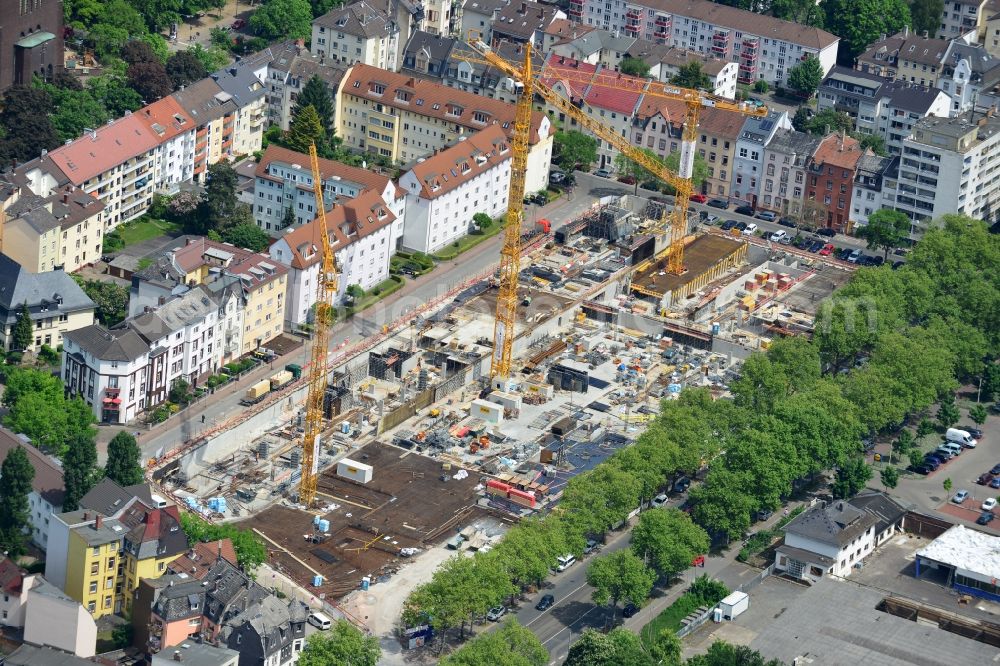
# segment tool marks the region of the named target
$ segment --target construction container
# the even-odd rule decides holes
[[[719,607],[721,611],[722,618],[726,620],[731,620],[747,610],[749,606],[749,596],[744,592],[735,591],[719,602]]]
[[[287,364],[284,369],[292,374],[293,378],[297,380],[302,377],[302,366],[297,364]]]
[[[494,391],[487,396],[487,400],[501,405],[505,408],[515,410],[520,410],[522,403],[522,399],[520,395],[515,394],[502,391]]]
[[[286,369],[275,374],[269,379],[271,390],[275,390],[291,382],[293,378],[293,374]]]
[[[344,458],[337,463],[337,475],[342,477],[347,478],[359,483],[366,484],[372,480],[373,470],[372,466]]]
[[[530,491],[523,491],[512,488],[508,496],[511,501],[521,506],[529,508],[535,508],[536,502],[536,498],[534,493]]]
[[[326,533],[330,532],[330,524],[329,520],[321,519],[318,523],[318,527],[321,532]]]
[[[314,587],[320,587],[323,585],[324,577],[318,574],[313,577],[312,583]]]
[[[258,382],[249,388],[246,393],[246,400],[253,401],[259,400],[271,390],[271,385],[269,380],[263,380]]]
[[[554,387],[548,384],[530,383],[525,384],[525,390],[529,393],[537,394],[542,396],[547,400],[551,400],[554,395]]]
[[[486,487],[486,493],[490,495],[506,497],[512,489],[511,486],[502,482],[494,480],[488,480]]]
[[[481,419],[491,424],[498,424],[502,422],[504,409],[502,405],[482,399],[477,399],[472,401],[471,406],[471,416]]]

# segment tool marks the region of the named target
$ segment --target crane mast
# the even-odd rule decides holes
[[[323,403],[327,385],[329,342],[333,318],[333,304],[338,288],[338,280],[335,257],[331,244],[326,219],[322,177],[319,167],[316,147],[314,143],[310,147],[310,155],[314,194],[320,230],[320,240],[322,256],[315,308],[315,324],[309,365],[305,425],[302,446],[302,464],[299,497],[300,504],[310,507],[316,496],[320,440],[323,429]]]
[[[532,72],[531,47],[530,42],[525,45],[525,58],[521,80],[517,85],[519,96],[517,101],[512,146],[512,160],[506,219],[499,271],[499,288],[495,321],[494,344],[490,373],[491,380],[505,382],[510,376],[518,297],[517,292],[521,253],[521,231],[523,216],[523,204],[531,123],[534,76]]]

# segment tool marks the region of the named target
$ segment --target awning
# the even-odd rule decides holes
[[[104,403],[108,403],[117,405],[121,403],[122,402],[121,398],[115,397],[105,397],[103,400]]]

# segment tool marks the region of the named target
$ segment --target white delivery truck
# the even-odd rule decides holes
[[[945,439],[949,442],[953,442],[967,448],[976,448],[977,442],[968,431],[955,428],[949,428],[946,432]]]
[[[719,602],[719,608],[721,611],[722,619],[729,620],[733,619],[748,609],[749,605],[749,596],[744,592],[735,591]]]

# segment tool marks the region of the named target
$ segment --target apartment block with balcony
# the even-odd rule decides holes
[[[210,77],[223,91],[221,96],[235,103],[236,110],[223,116],[221,155],[215,161],[249,155],[261,149],[264,130],[267,124],[268,110],[266,92],[264,83],[267,77],[268,65],[273,58],[269,50],[246,57],[242,60],[214,73]]]
[[[943,4],[943,8],[940,25],[936,37],[940,39],[951,39],[972,34],[973,42],[979,34],[981,26],[991,14],[995,14],[997,10],[994,0],[946,0]]]
[[[911,238],[918,239],[924,232],[928,221],[949,213],[963,214],[992,223],[1000,220],[1000,145],[1000,117],[991,109],[986,111],[969,111],[952,118],[925,118],[917,122],[911,135],[903,143],[894,208],[906,213],[914,222],[911,228]]]
[[[806,166],[822,140],[819,136],[790,129],[779,129],[764,148],[762,183],[758,204],[761,208],[774,211],[783,216],[789,216],[796,220],[801,219],[806,183]]]
[[[235,116],[239,111],[236,101],[211,77],[207,77],[187,87],[174,93],[172,97],[180,107],[195,123],[195,141],[192,171],[194,181],[203,184],[208,166],[216,163],[226,155],[223,145],[232,146],[233,123]]]
[[[149,345],[132,329],[106,329],[102,326],[95,324],[64,334],[61,374],[68,395],[81,398],[92,410],[99,423],[124,424],[137,418],[148,406],[145,388],[147,380]]]
[[[852,197],[851,222],[855,228],[867,225],[869,217],[875,212],[884,208],[892,208],[897,189],[893,181],[898,177],[900,156],[885,157],[876,155],[865,155],[859,161],[855,177],[854,192]]]
[[[513,133],[515,105],[491,99],[438,84],[359,64],[352,67],[342,82],[337,101],[337,134],[342,137],[346,146],[359,151],[375,153],[399,163],[407,163],[429,156],[462,136],[471,134],[494,124],[501,125],[508,137]],[[526,176],[526,191],[536,191],[546,186],[551,161],[553,128],[548,118],[541,113],[533,113]]]
[[[155,189],[167,193],[176,193],[182,184],[193,180],[194,157],[196,133],[196,124],[173,97],[168,96],[141,109],[134,115],[146,125],[151,133],[156,137],[158,144],[154,150],[153,173],[153,181]]]
[[[740,69],[740,80],[744,82],[764,80],[777,85],[786,85],[789,70],[809,55],[817,56],[825,74],[836,62],[839,38],[823,30],[704,0],[570,0],[568,13],[584,24],[613,31],[622,30],[625,35],[729,60],[737,63]]]

